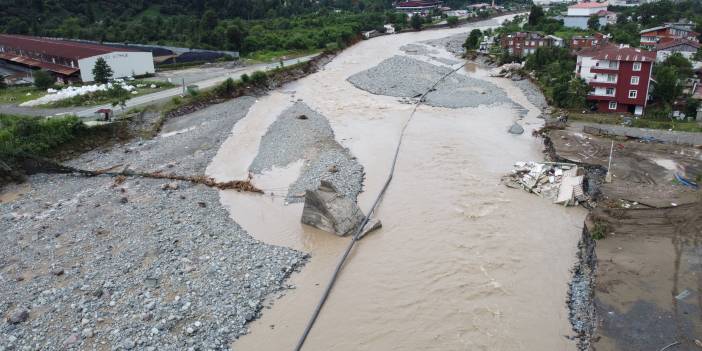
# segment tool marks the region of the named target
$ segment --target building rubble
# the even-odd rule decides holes
[[[569,163],[545,162],[531,162],[516,162],[511,173],[503,178],[504,183],[509,187],[516,188],[520,188],[545,198],[550,199],[557,204],[561,204],[565,206],[575,206],[582,202],[588,201],[583,186],[584,176],[577,165]]]

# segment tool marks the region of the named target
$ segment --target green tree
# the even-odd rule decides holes
[[[96,60],[95,65],[93,68],[92,73],[94,77],[94,81],[98,83],[104,84],[108,82],[113,76],[113,72],[111,68],[104,59],[100,57]]]
[[[545,16],[543,9],[541,6],[533,5],[531,8],[528,19],[528,24],[532,26],[538,25],[538,24]]]
[[[449,16],[447,19],[447,23],[449,26],[450,27],[454,27],[458,25],[458,17],[454,16]]]
[[[416,30],[421,30],[423,21],[421,17],[420,16],[415,14],[415,15],[412,16],[410,22],[411,27]]]
[[[599,15],[594,14],[590,16],[587,22],[587,25],[589,29],[596,31],[600,29]]]
[[[694,73],[693,67],[690,61],[679,53],[673,53],[672,55],[668,56],[662,64],[663,66],[667,66],[674,67],[679,75],[679,78],[683,79],[691,77]]]
[[[204,12],[201,19],[201,28],[205,31],[211,31],[217,26],[218,22],[217,14],[212,10],[211,9]]]
[[[36,71],[33,73],[34,81],[34,85],[39,89],[47,89],[54,85],[54,80],[52,76],[49,72],[42,70],[38,70],[40,71]]]
[[[702,61],[702,46],[699,47],[694,57],[694,59],[698,61]]]
[[[671,106],[674,102],[682,93],[682,86],[679,80],[679,74],[675,68],[671,66],[661,66],[656,71],[653,93],[653,97],[669,106]]]
[[[478,29],[473,29],[466,40],[463,45],[467,50],[474,50],[478,49],[482,35],[482,32]]]

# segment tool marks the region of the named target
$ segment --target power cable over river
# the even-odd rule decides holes
[[[351,251],[355,245],[361,238],[365,227],[380,203],[392,180],[395,170],[405,132],[416,112],[418,107],[423,103],[427,95],[434,90],[436,86],[448,77],[464,67],[463,63],[456,68],[445,74],[438,80],[426,91],[421,96],[415,105],[409,117],[405,122],[400,132],[400,135],[392,161],[389,174],[384,184],[365,217],[355,232],[345,251],[342,255],[325,289],[319,302],[316,306],[310,319],[294,350],[299,351],[301,350],[323,307],[328,298],[335,283]]]

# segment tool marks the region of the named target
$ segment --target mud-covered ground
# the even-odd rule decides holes
[[[202,185],[151,179],[117,179],[105,176],[87,178],[68,175],[34,175],[29,178],[30,190],[9,203],[0,203],[0,314],[0,350],[29,349],[55,350],[74,349],[105,349],[170,350],[226,348],[230,341],[247,332],[246,322],[256,318],[267,295],[285,288],[285,278],[305,261],[305,255],[295,250],[264,244],[250,237],[230,216],[220,204],[218,191]],[[161,171],[183,175],[203,175],[205,167],[236,122],[246,114],[254,99],[244,97],[166,122],[161,134],[150,140],[138,140],[107,150],[96,150],[70,162],[72,166],[94,169],[116,166],[141,171]]]
[[[612,139],[586,134],[579,125],[564,130],[553,130],[548,132],[554,155],[560,160],[567,160],[606,171],[609,166],[612,182],[604,182],[604,174],[589,179],[589,185],[597,187],[597,206],[588,216],[584,238],[581,244],[580,263],[576,267],[572,286],[583,285],[588,295],[571,294],[571,319],[576,330],[589,337],[580,342],[582,349],[607,350],[661,350],[667,347],[673,350],[698,350],[701,346],[699,331],[702,327],[699,319],[702,295],[702,199],[700,190],[688,187],[675,180],[675,174],[688,179],[696,179],[702,172],[702,152],[697,148],[679,145],[642,142],[638,140]],[[609,163],[610,148],[613,154],[611,167]]]

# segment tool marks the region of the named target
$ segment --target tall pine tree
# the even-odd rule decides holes
[[[95,65],[92,71],[94,77],[94,81],[98,83],[104,84],[108,82],[113,76],[113,72],[111,68],[103,58],[98,58],[95,63]]]

